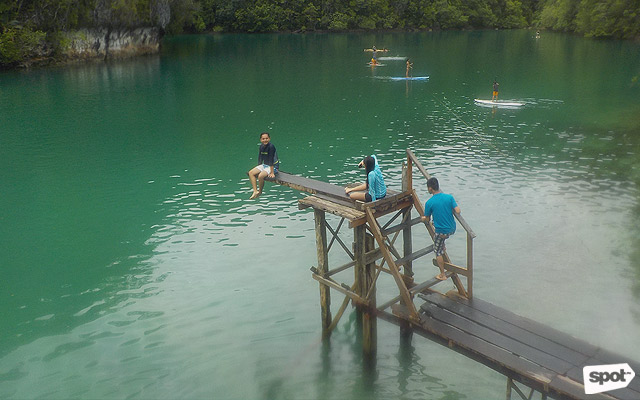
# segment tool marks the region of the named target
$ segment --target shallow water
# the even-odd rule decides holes
[[[0,312],[0,398],[219,398],[223,399],[496,398],[504,396],[505,377],[423,338],[402,344],[397,327],[380,320],[376,370],[363,369],[355,315],[350,308],[327,345],[321,343],[318,286],[308,271],[316,262],[313,212],[297,208],[300,192],[268,184],[259,200],[249,202],[250,188],[245,172],[255,164],[259,133],[269,129],[286,171],[342,185],[363,178],[355,166],[364,154],[377,153],[389,188],[399,189],[401,165],[408,147],[456,198],[475,234],[474,296],[640,361],[640,350],[633,344],[640,333],[639,175],[640,88],[632,79],[640,73],[640,47],[627,42],[589,40],[563,34],[545,34],[537,41],[529,31],[424,33],[181,36],[166,39],[160,55],[116,63],[0,73],[0,242]],[[362,49],[374,44],[392,49],[389,55],[411,57],[414,76],[430,76],[429,81],[397,82],[379,78],[405,75],[404,62],[391,60],[372,70]],[[527,102],[522,110],[496,110],[475,106],[473,98],[488,98],[494,78],[500,82],[500,98]],[[464,263],[464,235],[456,235],[447,243],[453,262]],[[418,279],[427,279],[437,272],[427,259],[414,266]],[[379,281],[379,302],[394,296],[393,281]],[[330,255],[332,265],[340,265],[346,258],[337,245]],[[428,196],[424,183],[416,178],[417,193],[424,202]],[[334,293],[335,309],[343,299]],[[426,240],[416,231],[414,241]]]

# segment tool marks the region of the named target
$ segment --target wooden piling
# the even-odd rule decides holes
[[[363,278],[363,287],[365,296],[369,293],[369,311],[363,314],[363,352],[365,357],[374,359],[377,351],[377,319],[375,314],[376,302],[375,284],[376,274],[376,267],[374,262],[364,265]],[[365,233],[365,253],[375,249],[375,239],[370,235]]]
[[[329,271],[328,255],[325,212],[314,208],[315,229],[318,264],[317,268],[319,276],[323,276]],[[330,333],[330,328],[332,320],[330,305],[331,303],[330,288],[326,285],[320,283],[319,286],[320,291],[321,317],[323,336],[327,337]]]
[[[402,178],[402,192],[408,192],[412,191],[412,170],[411,172],[412,164],[410,159],[405,163],[403,163]],[[406,227],[402,230],[403,246],[403,255],[406,257],[413,253],[412,238],[412,229],[410,224],[406,224]],[[412,260],[409,260],[404,266],[405,271],[404,276],[412,280],[414,275],[412,266],[413,266]],[[403,222],[410,221],[411,217],[411,206],[402,210],[402,218]]]

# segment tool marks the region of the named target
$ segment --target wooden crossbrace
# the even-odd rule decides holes
[[[329,251],[334,241],[337,240],[338,242],[347,254],[353,260],[356,258],[344,243],[339,237],[338,234],[343,222],[346,218],[342,218],[336,230],[334,231],[330,225],[325,220],[325,225],[330,232],[331,232],[332,236],[331,242],[327,248],[327,252]]]
[[[412,319],[418,320],[419,316],[411,295],[405,284],[405,283],[395,263],[392,255],[386,245],[385,240],[381,233],[380,228],[370,208],[365,207],[365,212],[368,225],[374,237],[378,244],[383,256],[390,268],[390,270],[399,289],[403,304],[406,306]]]

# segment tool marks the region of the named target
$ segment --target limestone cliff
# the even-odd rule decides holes
[[[62,53],[64,57],[70,60],[79,59],[103,59],[124,58],[138,55],[158,53],[162,34],[159,28],[151,27],[147,28],[127,29],[120,30],[116,29],[111,30],[107,29],[86,29],[72,32],[68,32],[64,34],[66,38],[62,47]]]

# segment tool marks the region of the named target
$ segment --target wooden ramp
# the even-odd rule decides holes
[[[595,346],[545,325],[517,315],[507,310],[476,298],[464,299],[456,295],[447,296],[437,292],[430,292],[418,296],[425,301],[420,308],[420,325],[414,327],[414,332],[438,341],[459,352],[543,394],[558,399],[640,399],[640,380],[634,379],[627,388],[586,396],[583,384],[583,366],[628,363],[634,371],[640,371],[640,364],[624,357]]]

